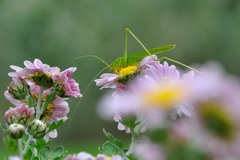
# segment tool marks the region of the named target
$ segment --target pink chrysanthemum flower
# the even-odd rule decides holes
[[[76,67],[72,67],[64,71],[59,74],[54,75],[53,78],[53,79],[56,84],[56,88],[58,92],[58,95],[62,97],[82,97],[82,96],[79,89],[79,84],[72,78],[72,74],[76,71],[77,68]]]
[[[53,102],[49,103],[44,110],[42,114],[41,119],[43,119],[47,120],[51,123],[54,122],[58,122],[60,120],[65,120],[67,119],[67,115],[69,111],[69,107],[67,102],[66,101],[65,102],[66,98],[62,98],[58,96],[56,96]],[[33,84],[29,87],[31,87],[31,92],[33,97],[34,96],[37,102],[39,91],[40,93],[40,87],[36,85]],[[45,90],[43,94],[42,101],[45,101],[46,97],[50,94],[50,90]]]
[[[125,86],[129,81],[130,80],[134,79],[136,76],[137,75],[147,68],[147,66],[154,63],[155,62],[159,62],[157,61],[157,57],[156,55],[152,55],[152,56],[145,57],[140,63],[141,64],[137,65],[128,66],[124,68],[122,68],[114,73],[106,73],[101,75],[100,78],[95,80],[97,86],[102,86],[101,89],[106,88],[125,88]]]
[[[65,120],[67,119],[67,115],[69,111],[69,107],[67,102],[62,98],[57,96],[55,100],[52,103],[48,104],[43,113],[41,117],[41,119],[46,119],[50,122],[57,122],[61,120]]]
[[[143,84],[144,82],[143,92],[147,92],[145,93],[148,94],[148,98],[146,100],[150,102],[146,105],[152,105],[158,107],[158,106],[166,108],[167,107],[174,108],[170,115],[173,119],[176,119],[178,115],[179,116],[181,117],[182,115],[191,116],[191,109],[190,104],[188,104],[187,100],[191,93],[191,88],[187,85],[192,82],[193,82],[194,78],[194,72],[192,71],[186,73],[181,76],[179,72],[174,65],[169,66],[167,62],[162,63],[164,64],[160,64],[154,63],[156,64],[149,66],[148,70],[147,68],[143,77],[138,83],[140,83],[139,86]]]
[[[33,107],[29,108],[27,105],[23,104],[20,105],[13,108],[11,106],[9,110],[5,112],[5,117],[8,125],[13,124],[11,123],[16,123],[20,124],[25,125],[26,123],[31,117],[35,112],[34,108]]]
[[[11,77],[20,77],[28,79],[36,83],[37,85],[42,86],[46,88],[49,88],[53,86],[54,85],[52,77],[55,74],[60,72],[60,69],[57,67],[50,67],[49,65],[45,64],[42,63],[41,60],[37,59],[35,59],[33,63],[29,61],[24,61],[24,63],[25,67],[23,68],[16,66],[12,65],[9,67],[16,71],[14,72],[10,72],[9,75]]]
[[[119,129],[129,131],[129,129],[120,122],[127,117],[136,117],[136,121],[144,122],[144,126],[140,127],[141,132],[145,130],[145,126],[149,128],[160,127],[165,121],[169,116],[174,119],[181,115],[191,116],[191,109],[188,104],[188,99],[191,93],[191,89],[187,86],[193,80],[194,72],[189,72],[181,76],[179,72],[174,65],[170,66],[164,61],[164,65],[156,63],[149,65],[142,75],[139,76],[136,80],[129,84],[127,90],[110,95],[104,100],[100,103],[100,107],[105,105],[104,109],[112,110],[112,115],[115,115],[114,120],[119,122]]]
[[[196,109],[196,116],[193,117],[191,121],[188,122],[188,131],[192,134],[192,138],[196,140],[202,149],[206,149],[204,150],[211,155],[212,159],[217,160],[226,160],[224,159],[238,160],[240,156],[240,109],[239,111],[240,101],[239,97],[240,93],[240,87],[239,80],[232,76],[226,74],[220,66],[215,64],[209,64],[202,68],[198,69],[202,74],[198,76],[193,84],[193,93],[191,98]],[[198,136],[196,139],[196,135]]]

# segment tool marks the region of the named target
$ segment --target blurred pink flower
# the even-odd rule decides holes
[[[102,154],[101,154],[97,155],[97,156],[95,160],[123,160],[120,156],[116,155],[118,156],[111,156],[113,157],[106,156]]]
[[[150,141],[145,139],[146,140],[139,140],[139,141],[136,145],[133,151],[133,154],[136,156],[137,160],[165,160],[165,155],[164,151],[160,146],[159,144],[151,142]]]
[[[20,157],[16,156],[11,156],[10,155],[9,160],[22,160]]]
[[[193,90],[192,99],[191,97],[192,102],[195,106],[196,112],[191,121],[188,121],[188,131],[192,134],[192,138],[196,140],[201,148],[208,152],[214,160],[226,160],[224,159],[238,160],[240,156],[240,109],[239,111],[240,101],[239,97],[240,93],[240,85],[239,80],[232,76],[225,73],[225,72],[219,64],[214,63],[210,63],[198,69],[202,73],[196,77],[196,79],[192,85]]]
[[[158,103],[152,105],[158,105],[165,108],[169,106],[174,108],[170,114],[171,117],[175,119],[179,116],[181,117],[183,115],[187,116],[191,116],[191,112],[192,112],[191,106],[188,102],[188,98],[191,93],[190,94],[190,89],[188,86],[194,79],[194,72],[192,71],[186,73],[181,76],[181,75],[174,65],[169,66],[167,62],[162,63],[164,64],[159,64],[155,63],[154,65],[149,66],[149,68],[145,71],[144,75],[140,78],[138,86],[142,88],[143,88],[143,92],[150,93],[152,92],[152,96],[157,96],[150,98],[150,99],[157,102]]]
[[[73,72],[75,72],[76,68],[77,67],[72,67],[70,68],[65,70],[58,74],[55,74],[53,77],[54,82],[57,84],[56,87],[56,88],[59,92],[59,96],[64,97],[82,97],[82,96],[79,89],[79,85],[72,77]]]
[[[118,129],[129,131],[129,129],[121,123],[122,119],[129,116],[133,116],[136,117],[137,121],[144,123],[141,130],[145,128],[144,125],[148,128],[156,127],[160,127],[167,120],[169,116],[175,120],[178,116],[191,116],[192,112],[191,106],[188,102],[191,91],[188,84],[194,80],[194,72],[191,71],[181,76],[178,70],[173,65],[169,66],[165,61],[163,65],[159,63],[154,63],[148,66],[142,75],[141,75],[135,80],[128,84],[128,89],[106,96],[99,104],[100,104],[100,113],[102,113],[101,108],[104,109],[108,116],[110,115],[109,111],[112,111],[112,115],[115,121],[119,122]]]
[[[148,56],[143,59],[138,66],[132,65],[134,66],[128,66],[124,68],[122,68],[118,71],[115,72],[117,73],[105,73],[100,76],[100,79],[96,79],[95,81],[97,86],[102,86],[101,89],[106,88],[125,88],[125,87],[128,82],[136,77],[136,75],[142,72],[150,65],[156,62],[158,63],[156,54],[151,56]]]
[[[17,106],[14,108],[10,107],[10,109],[5,112],[5,118],[6,120],[8,125],[9,125],[13,123],[18,123],[24,125],[25,125],[28,120],[35,112],[34,108],[32,107],[30,108],[26,105],[24,104],[20,104],[22,105]]]
[[[123,159],[119,156],[115,156],[109,157],[102,154],[97,155],[97,157],[93,157],[91,154],[84,152],[80,152],[80,153],[72,155],[68,155],[64,160],[121,160]]]

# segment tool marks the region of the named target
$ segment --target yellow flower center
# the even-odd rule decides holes
[[[110,160],[112,158],[108,156],[104,158],[106,159],[104,160]]]
[[[143,98],[145,102],[145,105],[153,107],[161,107],[166,109],[170,109],[174,107],[174,106],[182,101],[186,96],[186,92],[183,87],[182,85],[177,85],[163,84],[157,88],[151,89],[144,94]]]
[[[129,67],[122,68],[119,72],[118,74],[121,76],[126,76],[131,74],[135,72],[137,68],[137,66],[127,66]]]
[[[104,160],[109,160],[114,156],[113,154],[110,158],[110,156],[106,156]],[[95,158],[96,158],[96,157],[95,156]]]
[[[41,114],[41,119],[49,119],[53,113],[54,111],[53,104],[51,103],[47,105],[42,115]]]

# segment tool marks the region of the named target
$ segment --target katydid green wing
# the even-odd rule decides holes
[[[147,51],[149,52],[145,51],[140,52],[129,54],[128,54],[127,59],[127,63],[128,67],[130,65],[136,65],[144,58],[150,54],[148,53],[153,54],[159,54],[165,52],[166,52],[173,49],[176,45],[172,44],[171,45],[167,45],[155,48],[152,48]],[[124,67],[127,67],[122,65],[123,57],[120,57],[115,60],[115,61],[110,64],[110,67],[113,72],[116,72],[120,69]]]

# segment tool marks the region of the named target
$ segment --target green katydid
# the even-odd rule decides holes
[[[102,72],[108,68],[109,69],[114,73],[118,75],[120,70],[126,68],[130,66],[137,65],[147,56],[151,56],[151,55],[163,53],[172,50],[176,45],[174,44],[166,45],[155,48],[147,49],[138,38],[134,35],[130,29],[126,28],[125,31],[126,32],[125,39],[125,47],[123,56],[116,59],[110,64],[109,64],[106,62],[101,58],[95,55],[87,55],[79,57],[73,60],[75,61],[82,58],[91,57],[98,59],[103,62],[106,66],[106,67],[101,70],[101,71],[97,73],[87,86],[85,90],[83,91],[83,95],[84,95],[92,83]],[[130,33],[135,40],[139,43],[144,50],[144,51],[129,54],[127,53],[128,39],[128,33]],[[158,59],[161,60],[166,60],[171,61],[178,64],[195,71],[198,72],[198,71],[193,68],[175,60],[171,59],[167,57],[162,57]],[[72,116],[74,116],[77,109],[77,106],[74,111]],[[80,99],[77,105],[78,107],[82,99]],[[68,128],[71,122],[71,119],[67,127]]]
[[[117,74],[121,69],[126,67],[134,65],[138,65],[141,61],[141,60],[147,56],[150,56],[154,54],[160,54],[171,50],[177,46],[174,44],[166,45],[155,48],[147,49],[138,38],[134,35],[130,29],[126,28],[125,31],[126,31],[125,40],[125,47],[123,56],[121,57],[116,58],[113,62],[109,64],[99,57],[94,55],[87,55],[79,57],[73,60],[75,61],[82,58],[91,57],[96,58],[102,61],[107,67],[106,67],[97,74],[94,78],[94,79],[102,72],[106,69],[109,68],[112,72]],[[128,33],[130,33],[135,40],[139,43],[144,50],[144,51],[133,53],[128,54],[127,52],[128,40]],[[171,61],[178,64],[195,71],[198,72],[198,71],[193,68],[182,63],[178,61],[171,59],[167,57],[162,57],[158,59],[161,60],[166,60]]]
[[[150,56],[154,54],[158,54],[172,50],[176,45],[175,44],[167,45],[155,48],[147,49],[136,36],[132,33],[130,29],[126,28],[125,45],[124,53],[123,57],[120,57],[118,58],[110,64],[110,69],[115,73],[116,73],[122,68],[133,65],[136,65],[140,63],[142,59],[146,57],[146,56]],[[128,37],[128,33],[130,33],[134,38],[142,47],[144,50],[145,51],[134,53],[129,54],[127,53]]]

